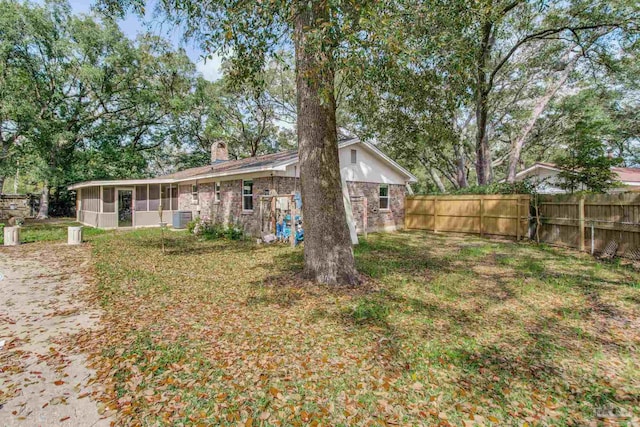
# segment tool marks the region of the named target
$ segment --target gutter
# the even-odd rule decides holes
[[[71,185],[66,188],[69,190],[75,190],[86,187],[112,185],[135,185],[158,184],[171,184],[190,181],[235,175],[274,171],[286,171],[286,164],[263,168],[255,168],[240,170],[233,170],[229,171],[182,178],[151,178],[143,179],[121,180],[93,181],[89,181]]]

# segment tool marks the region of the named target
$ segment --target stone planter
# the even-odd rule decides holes
[[[76,226],[72,227],[68,227],[68,244],[71,245],[78,245],[82,243],[82,227],[80,226]]]
[[[16,246],[20,244],[20,227],[15,226],[13,227],[4,227],[4,246]]]

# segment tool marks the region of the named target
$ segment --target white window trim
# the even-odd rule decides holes
[[[247,180],[242,180],[242,186],[241,190],[242,200],[242,212],[245,213],[252,213],[254,208],[250,209],[246,209],[245,206],[245,197],[250,195],[253,199],[253,182],[252,178]],[[250,182],[252,183],[252,187],[251,194],[245,194],[244,192],[245,182]]]
[[[199,188],[197,183],[191,185],[191,203],[194,204],[198,204],[199,202]],[[195,186],[195,190],[194,192],[194,188]]]
[[[214,203],[220,203],[221,201],[221,182],[219,181],[215,181],[214,184]]]
[[[390,211],[390,189],[388,184],[379,184],[378,192],[379,206],[380,211],[384,211],[385,212]],[[380,195],[380,190],[384,187],[388,188],[387,189],[387,196],[385,197]],[[380,202],[383,198],[387,200],[387,206],[386,208],[382,208],[382,206]]]

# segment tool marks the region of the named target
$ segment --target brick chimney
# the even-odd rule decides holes
[[[226,143],[221,141],[217,141],[212,144],[211,149],[211,164],[219,162],[228,160],[228,152],[227,148]]]

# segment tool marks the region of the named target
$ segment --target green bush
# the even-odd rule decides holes
[[[499,195],[518,194],[535,194],[535,186],[529,181],[520,181],[522,182],[509,183],[503,182],[493,183],[485,185],[474,185],[456,190],[453,190],[446,194],[465,195],[491,195],[495,194]]]
[[[242,229],[238,227],[234,226],[228,226],[226,230],[224,230],[224,235],[227,239],[234,240],[240,240],[244,237],[244,233]]]
[[[187,229],[190,234],[194,234],[194,230],[196,226],[196,225],[200,220],[198,217],[197,219],[190,221],[187,224]]]
[[[195,220],[190,222],[187,226],[189,232],[205,240],[212,240],[224,238],[231,240],[240,240],[244,238],[244,230],[238,225],[232,225],[226,226],[198,218]]]
[[[213,240],[225,237],[225,230],[223,226],[216,224],[206,223],[203,227],[200,235],[203,239],[208,240]]]

